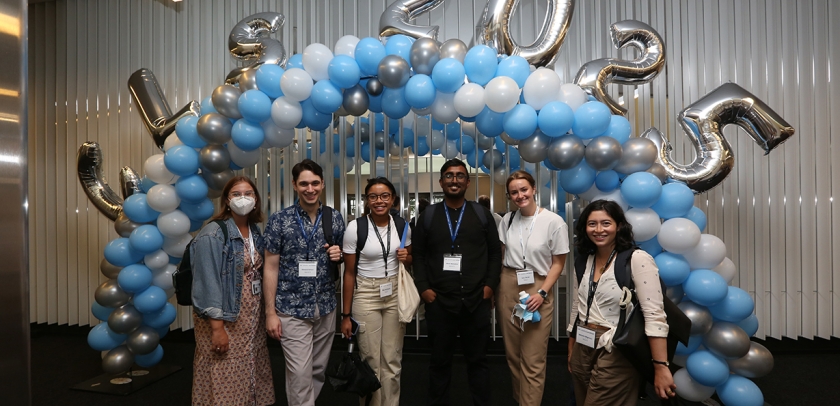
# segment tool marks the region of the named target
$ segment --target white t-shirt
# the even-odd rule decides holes
[[[500,240],[505,246],[504,266],[519,270],[531,270],[542,276],[547,276],[552,262],[552,256],[565,254],[569,252],[568,228],[564,220],[559,215],[546,209],[542,209],[534,216],[522,217],[519,210],[506,214],[500,223],[498,229]],[[515,216],[509,230],[508,228],[511,214]],[[523,245],[525,254],[523,261]]]
[[[357,274],[364,277],[373,278],[380,278],[396,275],[398,270],[398,261],[396,257],[396,252],[400,245],[402,235],[399,232],[392,217],[389,222],[391,230],[391,242],[387,268],[383,259],[382,244],[386,244],[388,239],[387,235],[388,226],[376,227],[367,216],[352,220],[346,227],[343,242],[343,254],[355,254],[357,245],[357,221],[367,221],[368,231],[367,239],[361,252],[357,268]],[[408,233],[405,247],[411,246],[411,231],[409,226],[406,222]],[[378,229],[382,242],[377,237],[374,227]]]

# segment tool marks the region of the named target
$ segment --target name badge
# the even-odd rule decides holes
[[[256,296],[260,296],[262,291],[261,286],[261,280],[253,280],[255,281],[251,281],[252,293],[252,294]]]
[[[445,254],[443,258],[443,270],[448,271],[461,272],[461,262],[462,258],[461,254]]]
[[[317,277],[317,261],[299,261],[299,277]]]
[[[393,282],[389,282],[379,285],[380,289],[380,297],[382,298],[391,296],[393,292]]]
[[[595,331],[585,327],[579,325],[577,328],[576,342],[586,346],[590,348],[595,348]]]
[[[535,281],[534,275],[534,271],[528,270],[523,271],[517,271],[516,273],[518,285],[522,285],[533,284]]]

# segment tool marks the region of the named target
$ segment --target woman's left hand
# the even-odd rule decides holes
[[[529,295],[531,296],[526,302],[527,310],[533,312],[539,309],[544,302],[542,296],[537,293]]]
[[[674,382],[670,369],[664,365],[655,364],[654,368],[655,370],[655,374],[654,385],[657,396],[666,400],[676,396],[676,385]]]
[[[408,259],[409,255],[407,249],[401,248],[403,249],[397,249],[396,253],[398,261],[405,263]]]

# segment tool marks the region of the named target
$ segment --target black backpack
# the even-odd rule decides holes
[[[330,245],[335,245],[333,233],[333,223],[332,208],[323,204],[322,209],[322,218],[321,223],[326,243]],[[337,281],[339,278],[338,264],[328,260],[328,269],[333,275],[333,280]]]
[[[177,304],[185,306],[192,306],[192,299],[191,295],[192,291],[193,272],[191,262],[191,256],[190,252],[191,246],[194,244],[195,238],[187,244],[181,261],[176,270],[172,275],[173,282]],[[227,227],[223,219],[212,221],[219,225],[223,233],[226,245],[229,237]]]
[[[360,254],[365,245],[368,236],[369,228],[368,216],[364,216],[356,219],[357,229],[356,258],[355,262],[357,266],[360,258]],[[392,216],[394,220],[400,239],[407,224],[406,220],[399,216]]]

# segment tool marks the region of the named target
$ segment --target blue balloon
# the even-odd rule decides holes
[[[479,168],[480,170],[486,174],[490,174],[490,169],[484,165],[481,165]]]
[[[399,119],[395,118],[388,118],[388,134],[390,135],[394,135],[398,133],[401,126]],[[384,129],[384,118],[382,119],[383,127]],[[381,130],[376,130],[379,131]]]
[[[437,90],[446,93],[455,93],[463,84],[466,76],[465,69],[462,63],[456,59],[452,58],[443,58],[433,68],[431,77]]]
[[[704,212],[700,208],[693,206],[685,216],[685,217],[693,222],[697,225],[701,232],[706,228],[707,222],[707,218]]]
[[[148,192],[152,187],[156,185],[156,183],[144,176],[140,181],[139,185],[141,190],[144,194]]]
[[[660,199],[662,191],[662,185],[659,179],[653,174],[646,172],[637,172],[627,176],[621,184],[621,193],[627,203],[634,208],[649,208]]]
[[[351,158],[355,156],[355,141],[354,137],[348,137],[346,141],[346,148],[345,150],[346,156]]]
[[[159,287],[155,286],[149,286],[148,288],[138,293],[136,293],[133,300],[135,308],[139,311],[145,314],[159,312],[167,302],[167,295],[165,291]]]
[[[139,366],[145,368],[149,368],[159,363],[163,356],[163,349],[161,345],[158,345],[151,353],[147,354],[139,354],[135,355],[134,362]],[[160,338],[164,337],[160,334]]]
[[[328,73],[330,81],[334,83],[338,87],[346,89],[354,86],[359,83],[361,75],[361,70],[358,63],[354,58],[347,55],[336,55],[330,62],[328,68]]]
[[[436,89],[432,80],[429,76],[422,74],[416,74],[409,79],[405,87],[405,99],[409,106],[419,109],[423,109],[432,105],[436,96]]]
[[[169,326],[165,326],[165,327],[158,329],[155,330],[159,333],[159,338],[162,338],[166,336],[167,333],[168,335],[169,330]]]
[[[244,151],[250,151],[255,150],[261,147],[265,139],[265,133],[262,127],[258,124],[248,121],[243,118],[236,121],[232,127],[231,134],[232,142],[239,148]]]
[[[433,118],[431,120],[431,125],[433,130],[443,131],[446,126],[445,124],[439,122]]]
[[[513,56],[507,57],[498,63],[495,75],[497,77],[510,77],[515,81],[520,89],[523,87],[530,73],[530,67],[528,62],[525,58],[518,56]]]
[[[715,272],[707,269],[697,269],[692,271],[683,283],[683,288],[687,297],[692,301],[703,306],[711,306],[723,300],[727,295],[728,291],[728,287],[723,277]]]
[[[147,224],[138,227],[132,231],[129,237],[129,242],[134,249],[145,254],[151,253],[159,250],[163,246],[164,238],[156,226]]]
[[[175,130],[178,138],[184,144],[194,148],[201,148],[207,145],[205,141],[198,135],[197,128],[197,124],[199,117],[193,116],[187,116],[178,120]]]
[[[709,306],[709,310],[713,317],[720,320],[737,323],[750,316],[754,309],[754,302],[750,295],[742,289],[732,286],[728,286],[727,294],[725,298],[716,304]]]
[[[572,126],[573,132],[582,139],[587,139],[599,136],[607,130],[611,121],[611,112],[605,104],[597,101],[583,103],[574,113],[574,122]]]
[[[580,194],[585,192],[591,188],[595,180],[596,175],[596,171],[589,166],[584,159],[576,166],[566,170],[562,170],[559,174],[559,180],[562,188],[571,194]]]
[[[178,208],[187,215],[190,220],[195,221],[204,221],[212,217],[215,209],[211,200],[206,198],[197,203],[190,202],[182,200]]]
[[[203,227],[203,221],[200,221],[190,220],[190,227],[189,231],[190,233],[198,231]]]
[[[681,255],[668,252],[663,252],[655,256],[655,260],[656,264],[659,269],[659,275],[666,286],[680,285],[685,281],[691,271],[688,261]]]
[[[201,114],[216,113],[218,112],[215,108],[212,103],[211,96],[208,96],[204,98],[200,104],[200,108]]]
[[[197,151],[191,147],[186,145],[177,145],[169,148],[164,155],[164,163],[167,169],[174,174],[181,176],[186,176],[197,172],[199,165],[199,155]]]
[[[689,355],[695,351],[699,348],[703,341],[703,335],[694,335],[689,337],[689,341],[688,346],[683,345],[680,341],[677,345],[675,353],[677,355]]]
[[[736,324],[740,327],[747,333],[747,335],[751,337],[755,335],[759,327],[759,323],[756,314],[752,314]]]
[[[123,212],[128,218],[130,220],[136,223],[146,223],[157,220],[157,217],[161,214],[156,209],[151,208],[146,200],[146,193],[135,193],[127,198],[123,203]]]
[[[475,149],[469,153],[465,153],[465,161],[470,167],[474,168],[478,168],[482,165],[485,152],[480,149]]]
[[[168,326],[176,319],[176,310],[174,306],[168,302],[164,304],[163,308],[158,311],[144,314],[143,323],[156,329]]]
[[[107,323],[100,323],[91,329],[87,337],[87,342],[92,349],[99,351],[108,351],[118,346],[124,342],[128,335],[114,333],[108,326]]]
[[[132,247],[128,238],[116,238],[108,243],[104,249],[104,256],[108,262],[119,267],[124,267],[136,263],[142,259],[145,253],[138,251]]]
[[[102,321],[107,321],[109,316],[113,312],[114,308],[102,306],[98,302],[94,301],[91,306],[91,311],[94,316],[98,319]]]
[[[733,374],[722,384],[716,387],[716,391],[720,399],[724,405],[753,406],[760,406],[765,405],[762,391],[754,382],[749,379],[742,376]]]
[[[153,276],[150,269],[144,265],[138,264],[131,264],[120,270],[117,280],[120,288],[129,293],[133,293],[144,290],[151,285]]]
[[[547,158],[542,162],[544,166],[550,170],[555,171],[559,171],[560,169],[556,167],[552,164],[548,158]],[[597,182],[597,175],[596,177],[596,184]]]
[[[444,132],[447,139],[455,141],[460,139],[462,134],[461,128],[459,123],[457,121],[449,123],[444,126]]]
[[[272,64],[264,64],[258,68],[256,75],[256,83],[258,88],[269,97],[273,99],[283,96],[283,93],[280,86],[281,77],[285,71],[283,68],[278,65]]]
[[[302,114],[303,112],[302,122],[307,127],[314,131],[322,131],[330,126],[332,114],[330,113],[322,113],[313,106],[312,97],[301,102]]]
[[[400,88],[384,88],[382,95],[382,111],[390,118],[398,119],[404,117],[410,113],[411,109],[405,98],[405,87]],[[398,125],[396,129],[400,129]]]
[[[206,198],[209,190],[207,183],[201,175],[190,175],[188,176],[180,177],[175,184],[176,193],[180,199],[190,202],[196,203],[201,201]]]
[[[341,90],[329,80],[321,80],[314,84],[312,90],[310,99],[314,108],[320,112],[326,114],[331,114],[338,110],[342,105],[343,97]]]
[[[673,218],[686,216],[690,211],[694,203],[694,193],[688,186],[682,183],[669,183],[662,186],[661,191],[661,195],[658,201],[650,207],[664,220]]]
[[[612,170],[608,170],[600,172],[596,175],[595,184],[598,189],[603,192],[610,192],[614,190],[619,187],[620,183],[618,173]]]
[[[260,123],[271,118],[271,110],[272,102],[268,95],[260,90],[254,89],[243,92],[238,101],[238,108],[244,119],[256,124]]]
[[[410,147],[414,145],[414,138],[415,132],[410,128],[403,128],[402,135],[402,147]],[[394,141],[399,145],[400,136],[399,132],[394,135]]]
[[[362,142],[360,148],[361,158],[366,162],[370,162],[371,156],[371,148],[370,143],[366,142]]]
[[[182,258],[169,255],[169,263],[175,265],[179,265],[181,261]]]
[[[459,119],[463,122],[475,122],[476,118],[475,116],[471,117],[467,117],[459,114]]]
[[[518,140],[523,140],[533,134],[536,130],[538,125],[537,122],[538,117],[536,111],[530,106],[526,104],[519,104],[504,114],[503,127],[505,132],[512,138]]]
[[[564,135],[571,129],[575,119],[574,112],[568,104],[560,101],[548,102],[539,112],[538,117],[538,126],[545,134],[551,137],[558,137]]]
[[[288,60],[286,64],[286,70],[295,68],[304,69],[303,62],[303,55],[299,53],[291,56]]]
[[[496,51],[488,46],[484,45],[474,45],[466,54],[464,60],[464,67],[467,76],[471,82],[484,86],[495,76],[498,64]]]
[[[368,110],[374,113],[383,113],[382,106],[382,94],[380,93],[379,95],[375,96],[368,94],[369,98],[369,103]]]
[[[504,121],[505,113],[498,113],[491,110],[486,106],[477,116],[475,121],[476,127],[481,133],[487,136],[497,137],[504,132]]]
[[[326,152],[327,144],[327,140],[326,135],[323,131],[319,133],[319,149],[321,154],[324,154]],[[336,133],[332,133],[333,137],[332,141],[333,149],[333,154],[338,154],[340,150],[340,139],[341,139],[340,135]]]
[[[387,55],[384,45],[377,39],[371,37],[367,37],[360,40],[357,44],[354,53],[355,58],[360,68],[361,74],[368,76],[376,76],[378,73],[378,66],[381,60]]]
[[[430,147],[427,142],[427,138],[422,136],[418,138],[417,142],[412,149],[417,156],[426,156],[430,151]]]
[[[619,115],[612,115],[610,118],[610,122],[606,131],[602,135],[611,137],[617,140],[619,144],[623,144],[631,137],[631,125],[626,117]]]
[[[513,171],[520,169],[521,163],[521,158],[517,148],[515,147],[510,147],[508,152],[504,156],[504,161],[509,164],[510,170]]]
[[[647,241],[641,242],[637,242],[638,247],[645,251],[653,257],[655,257],[664,251],[659,243],[657,237],[653,237],[653,238]]]
[[[687,370],[691,378],[702,385],[709,386],[717,386],[725,382],[729,376],[729,368],[727,363],[721,358],[706,350],[700,350],[694,352],[688,356],[686,363]]]
[[[410,53],[414,40],[406,35],[399,34],[388,37],[384,47],[386,55],[395,55],[399,56],[405,60],[410,64]]]
[[[475,142],[473,138],[465,135],[459,138],[459,142],[457,143],[459,151],[463,154],[468,154],[474,152],[476,148]],[[483,153],[482,158],[483,160]],[[476,167],[478,166],[473,166]]]

